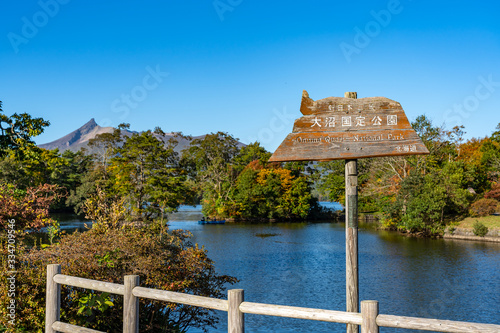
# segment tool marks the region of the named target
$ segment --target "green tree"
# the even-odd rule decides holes
[[[248,145],[241,147],[240,151],[234,158],[234,167],[239,174],[249,163],[250,163],[256,160],[263,165],[267,163],[272,154],[265,149],[265,148],[261,146],[259,142],[255,142]]]
[[[320,194],[326,196],[330,201],[335,202],[344,203],[345,199],[345,162],[341,160],[334,160],[336,161],[320,162],[316,165],[316,186]]]
[[[166,145],[161,141],[149,130],[140,134],[134,134],[125,140],[122,147],[116,150],[116,154],[110,160],[109,170],[112,191],[124,198],[133,219],[147,221],[158,216],[162,216],[165,212],[174,210],[185,201],[189,192],[185,185],[186,173],[180,168],[178,154],[173,150],[178,142],[172,138]]]
[[[125,123],[119,125],[117,129],[110,133],[102,133],[97,135],[93,138],[89,140],[88,147],[92,152],[91,154],[96,165],[96,168],[102,170],[103,177],[107,175],[105,171],[108,166],[109,166],[110,160],[116,153],[116,150],[123,141],[122,130],[129,129],[131,124]]]
[[[234,167],[233,160],[239,152],[238,143],[237,139],[226,133],[218,132],[207,135],[203,138],[196,139],[192,141],[189,147],[183,150],[182,159],[182,163],[196,184],[196,190],[202,195],[203,213],[208,216],[217,217],[226,217],[228,214],[228,207],[231,203],[231,196],[238,173]]]
[[[4,114],[3,115],[2,103],[0,100],[0,155],[5,155],[8,150],[13,150],[18,151],[19,148],[35,144],[32,138],[43,133],[45,127],[49,126],[50,122],[45,120],[42,118],[34,118],[26,113],[19,114],[15,113],[10,117]]]
[[[499,143],[500,143],[500,123],[495,127],[496,131],[492,133],[491,138],[491,140],[496,142]]]
[[[446,224],[447,219],[458,216],[464,216],[467,212],[468,207],[470,203],[470,194],[466,187],[466,178],[463,164],[459,162],[451,162],[446,164],[443,168],[437,168],[425,174],[418,172],[413,172],[401,182],[401,187],[396,196],[395,201],[389,204],[387,208],[393,218],[398,221],[398,227],[403,230],[412,233],[422,232],[428,234],[433,234],[440,233]]]
[[[314,180],[316,188],[320,194],[327,197],[329,201],[345,204],[345,161],[341,160],[333,160],[335,161],[321,162],[317,163],[314,167],[314,171],[311,178]],[[369,159],[360,159],[358,162],[359,206],[360,211],[370,211],[375,210],[372,203],[372,193],[366,189],[371,176],[371,172],[375,169],[372,167],[373,161]]]
[[[88,150],[84,148],[77,153],[79,154],[72,156],[66,156],[70,159],[74,159],[74,163],[70,165],[77,164],[71,167],[70,175],[75,175],[73,178],[76,186],[70,188],[66,204],[72,206],[77,214],[83,214],[83,207],[86,200],[93,196],[97,195],[97,189],[99,188],[106,194],[111,194],[111,183],[109,171],[110,161],[112,157],[116,155],[119,147],[123,140],[122,130],[130,128],[130,124],[121,124],[113,132],[107,133],[102,133],[89,140],[88,146]],[[75,170],[77,174],[73,173]]]
[[[25,188],[30,184],[30,180],[25,171],[22,161],[11,151],[5,155],[0,157],[0,182],[14,185],[20,188]]]

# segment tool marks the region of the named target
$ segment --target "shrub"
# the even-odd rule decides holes
[[[485,198],[492,199],[500,200],[500,182],[498,182],[493,185],[491,190],[488,192],[484,194]]]
[[[499,203],[497,200],[491,199],[483,198],[471,204],[470,213],[473,216],[486,216],[496,212]]]
[[[25,190],[18,189],[17,186],[10,184],[0,184],[0,223],[4,231],[7,228],[8,220],[13,218],[16,222],[16,230],[25,230],[34,229],[38,230],[55,222],[49,216],[49,209],[51,204],[63,195],[60,187],[56,185],[43,184],[36,187],[30,187]]]
[[[473,231],[474,235],[478,236],[483,237],[488,233],[488,228],[482,223],[477,220],[476,221],[473,226]]]
[[[217,275],[212,262],[207,256],[205,250],[192,245],[189,241],[190,234],[180,230],[171,231],[160,236],[158,224],[147,227],[100,228],[86,232],[62,236],[57,244],[42,249],[34,248],[28,249],[19,245],[16,282],[17,286],[16,326],[30,332],[43,332],[44,322],[46,265],[51,264],[62,264],[62,274],[122,284],[125,275],[135,274],[140,276],[140,285],[144,287],[188,293],[210,297],[222,298],[226,283],[233,283],[237,281],[233,277]],[[61,292],[61,321],[102,331],[115,332],[121,331],[122,325],[123,297],[114,295],[109,296],[82,289],[64,286]],[[183,332],[189,327],[199,327],[203,329],[216,325],[217,319],[210,310],[144,299],[140,299],[140,318],[141,332]],[[0,288],[0,325],[8,326],[6,313],[9,300],[7,296],[7,278],[4,273]],[[6,260],[2,260],[3,270],[8,272]],[[108,306],[96,306],[96,302],[102,304]]]

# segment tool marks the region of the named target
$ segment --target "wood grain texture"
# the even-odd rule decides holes
[[[363,321],[361,328],[361,333],[379,333],[379,328],[376,322],[377,317],[379,312],[378,301],[361,301],[361,310]]]
[[[54,277],[54,279],[57,283],[67,285],[84,288],[92,290],[111,293],[113,294],[124,295],[124,291],[125,289],[124,285],[99,281],[82,278],[75,277],[59,274]]]
[[[82,327],[69,324],[58,321],[52,325],[52,329],[56,330],[57,332],[68,333],[107,333],[105,332],[99,331]]]
[[[347,160],[345,164],[345,188],[346,200],[345,215],[346,221],[345,225],[346,269],[346,312],[359,312],[359,280],[358,257],[358,208],[357,189],[358,181],[357,160]],[[358,333],[358,325],[348,324],[346,328],[347,333]]]
[[[433,331],[453,333],[500,333],[500,325],[488,324],[483,324],[467,322],[450,321],[444,320],[409,317],[386,315],[378,315],[376,321],[379,326],[398,328],[412,329],[428,331]]]
[[[240,310],[240,306],[244,299],[244,290],[240,289],[234,289],[228,291],[228,333],[244,333],[245,329],[244,320],[244,313]]]
[[[331,97],[316,101],[309,98],[308,93],[304,91],[300,110],[303,116],[295,121],[292,133],[288,135],[272,156],[269,161],[299,161],[349,159],[390,156],[421,155],[430,153],[412,127],[399,103],[384,97],[374,97],[358,99],[353,98]]]
[[[233,290],[229,292],[229,298],[234,298],[232,313],[239,313],[240,323],[244,321],[243,313],[305,319],[340,323],[358,325],[362,325],[362,333],[376,333],[375,326],[455,333],[500,333],[500,325],[421,318],[386,315],[378,315],[377,301],[361,301],[362,313],[357,313],[298,307],[258,303],[244,302],[243,295],[243,290]],[[139,282],[133,279],[128,278],[128,287],[120,285],[124,288],[130,289],[135,297],[141,297],[225,311],[229,311],[229,301],[199,296],[133,286]],[[60,274],[60,265],[47,265],[47,309],[58,309],[60,305],[60,285],[56,280],[71,282],[76,281],[75,285],[81,286],[86,285],[94,286],[98,281],[83,279],[83,283],[76,278]],[[104,333],[99,331],[76,326],[60,322],[58,315],[51,314],[52,318],[57,318],[57,320],[50,319],[46,321],[46,332],[63,332]],[[347,175],[352,175],[353,171],[350,167]],[[239,304],[238,310],[234,304]]]
[[[358,313],[348,313],[340,311],[327,310],[278,305],[247,302],[243,302],[240,306],[240,310],[245,313],[252,314],[265,315],[290,318],[305,319],[319,321],[361,325],[362,323],[362,316]]]
[[[127,275],[124,279],[124,295],[123,318],[123,333],[139,333],[139,298],[133,295],[133,289],[137,286],[139,286],[140,281],[140,277],[137,275]]]
[[[45,311],[46,315],[45,320],[45,333],[54,333],[57,331],[53,329],[53,323],[54,323],[60,320],[60,311],[61,301],[60,297],[61,291],[61,285],[55,281],[55,277],[60,275],[61,271],[61,266],[58,264],[47,265],[46,292],[46,307]]]
[[[218,299],[175,292],[153,289],[146,288],[142,287],[134,287],[133,292],[134,296],[146,298],[156,300],[160,300],[168,302],[185,304],[193,306],[197,306],[212,309],[224,311],[228,311],[228,301],[226,300]]]

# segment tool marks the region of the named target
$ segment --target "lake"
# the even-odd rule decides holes
[[[451,240],[409,238],[390,232],[378,231],[368,226],[361,226],[359,232],[359,268],[360,300],[379,300],[380,314],[387,314],[500,324],[500,244]],[[182,207],[179,212],[170,216],[170,229],[184,229],[193,232],[193,242],[205,246],[219,273],[237,277],[240,281],[229,289],[245,289],[245,301],[345,311],[345,230],[343,224],[327,223],[292,223],[201,225],[196,222],[201,216],[199,207]],[[245,315],[246,332],[345,332],[345,325],[265,316]],[[221,321],[217,328],[209,332],[227,332],[225,313],[221,313]],[[381,328],[381,332],[412,332],[408,330]],[[78,225],[78,221],[68,221],[73,227]],[[66,225],[61,216],[60,221],[62,226]]]

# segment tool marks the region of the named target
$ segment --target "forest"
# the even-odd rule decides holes
[[[257,142],[243,146],[229,133],[217,132],[192,140],[187,148],[179,152],[175,149],[182,132],[165,141],[161,128],[125,136],[121,132],[130,125],[122,124],[112,132],[99,135],[89,142],[89,149],[76,152],[40,149],[32,140],[50,125],[49,121],[26,114],[4,115],[0,101],[0,236],[3,272],[15,272],[15,289],[9,289],[8,275],[3,275],[0,287],[0,329],[15,332],[43,332],[45,293],[45,269],[48,264],[61,263],[65,274],[121,284],[125,274],[138,274],[144,287],[176,291],[211,297],[222,297],[227,286],[237,281],[235,277],[217,274],[204,248],[191,243],[189,232],[168,229],[167,216],[181,205],[201,203],[204,216],[239,221],[308,221],[328,216],[318,203],[321,199],[344,204],[344,161],[276,163],[267,162],[272,154]],[[497,212],[500,196],[500,123],[495,132],[483,138],[464,140],[464,127],[449,130],[436,126],[425,116],[420,116],[411,124],[429,150],[429,156],[391,157],[358,160],[360,212],[378,215],[382,228],[424,236],[440,235],[448,224],[468,216],[482,216]],[[64,322],[100,330],[117,331],[121,329],[121,297],[75,288],[64,288],[61,298]],[[211,311],[141,299],[141,329],[145,332],[159,331],[184,332],[190,327],[208,328],[216,325],[218,319]],[[95,222],[87,232],[63,233],[50,213],[59,210],[73,211]],[[9,307],[15,300],[15,318],[9,321]]]
[[[40,118],[34,119],[27,114],[8,117],[2,113],[2,131],[0,139],[0,193],[11,201],[13,209],[21,207],[23,201],[36,200],[43,202],[50,198],[50,210],[70,210],[94,220],[108,217],[120,224],[140,221],[146,223],[163,218],[169,213],[174,211],[182,204],[202,204],[204,215],[210,218],[259,221],[280,220],[289,221],[315,219],[322,215],[319,199],[344,204],[344,161],[276,163],[267,162],[271,154],[257,142],[242,146],[235,137],[223,132],[211,133],[202,138],[192,140],[189,147],[180,152],[175,150],[180,133],[167,141],[162,141],[164,133],[160,128],[127,136],[119,134],[130,124],[121,124],[114,132],[99,135],[89,142],[92,154],[83,149],[77,152],[40,149],[34,143],[32,138],[41,133],[50,123]],[[449,130],[436,126],[425,116],[420,116],[411,124],[431,153],[425,156],[371,158],[358,160],[360,212],[378,215],[383,227],[410,233],[440,234],[448,223],[470,216],[486,215],[496,212],[500,193],[498,178],[500,170],[500,123],[490,136],[464,140],[465,129],[459,126]],[[48,215],[39,214],[26,219],[25,225],[38,228],[47,224]]]

